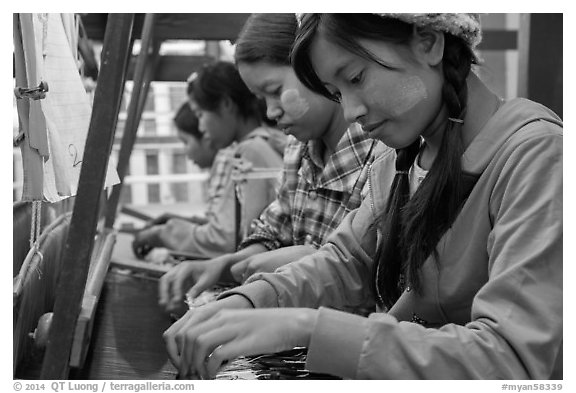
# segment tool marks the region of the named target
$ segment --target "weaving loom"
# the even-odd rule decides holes
[[[103,276],[98,270],[98,259],[94,261],[87,284],[85,299],[93,297],[99,277],[105,277],[101,287],[100,300],[92,318],[85,317],[81,311],[76,331],[80,342],[85,339],[91,342],[73,346],[70,364],[78,366],[71,369],[70,377],[76,379],[175,379],[176,371],[168,360],[162,336],[163,331],[170,326],[171,320],[157,304],[158,273],[153,270],[143,273],[113,267]],[[70,221],[69,214],[58,219],[45,230],[40,239],[40,253],[30,253],[16,279],[14,298],[14,377],[26,379],[39,379],[44,348],[29,334],[34,331],[41,315],[53,310],[55,287],[60,267],[59,262]],[[131,250],[126,238],[121,238],[109,259],[124,258]],[[81,327],[83,320],[93,324],[92,334],[84,338]],[[91,310],[91,302],[83,301],[83,310]],[[43,299],[43,303],[36,300]]]
[[[30,250],[22,263],[18,273],[14,278],[13,295],[13,370],[15,377],[29,378],[33,377],[39,372],[36,368],[39,361],[41,362],[41,352],[34,344],[34,339],[28,334],[33,333],[41,316],[53,310],[56,284],[60,267],[61,254],[65,243],[70,221],[70,214],[61,216],[44,229],[38,241],[38,250]]]
[[[47,226],[50,220],[38,219],[37,230],[44,228],[33,250],[28,252],[22,230],[30,230],[26,215],[14,214],[14,272],[20,271],[14,278],[13,377],[27,379],[175,379],[177,372],[168,359],[162,335],[172,321],[157,305],[158,278],[166,268],[134,260],[129,242],[113,229],[121,187],[116,186],[108,196],[102,192],[107,177],[102,168],[107,168],[125,81],[134,35],[141,37],[141,49],[131,76],[133,84],[122,140],[117,169],[120,180],[124,178],[150,83],[157,74],[164,75],[158,61],[160,42],[166,39],[229,39],[236,36],[247,16],[243,14],[148,14],[137,17],[132,14],[94,14],[94,19],[105,26],[101,65],[82,161],[75,155],[73,165],[76,172],[82,167],[78,181],[73,213],[60,216]],[[302,371],[304,353],[238,358],[223,367],[216,379],[278,379],[286,377],[311,377],[309,373]],[[38,106],[38,100],[49,96],[57,86],[49,79],[50,89],[46,83],[43,96],[29,97],[33,105]],[[190,73],[189,63],[176,61],[181,81]],[[22,81],[17,95],[36,85],[35,81]],[[38,206],[42,197],[40,186],[35,202]],[[17,62],[16,69],[23,69],[22,62]],[[185,26],[182,31],[173,26]],[[175,73],[172,68],[169,73],[173,78]],[[47,21],[49,16],[39,15]]]
[[[167,268],[149,265],[147,270],[141,267],[143,263],[137,264],[132,255],[130,235],[118,233],[110,260],[112,266],[105,276],[99,301],[93,317],[93,328],[85,359],[77,360],[79,367],[71,368],[70,379],[105,379],[132,380],[177,379],[177,371],[169,361],[162,336],[173,320],[159,307],[157,302],[158,278]],[[28,334],[34,331],[39,318],[45,313],[52,311],[55,284],[63,245],[67,234],[70,218],[69,214],[61,217],[48,226],[41,237],[40,246],[42,258],[32,255],[26,260],[19,276],[25,281],[15,297],[14,314],[14,361],[16,378],[39,379],[43,351]],[[281,353],[237,358],[222,366],[215,379],[223,380],[248,379],[333,379],[331,376],[311,373],[305,370],[306,351],[302,347]],[[196,299],[187,298],[186,302],[191,309],[215,300],[218,295],[229,287],[219,286],[206,291]],[[91,291],[94,279],[89,278],[87,292]],[[93,266],[90,277],[98,277]],[[21,308],[28,310],[26,314],[20,313]],[[35,302],[39,298],[44,298],[45,302]]]

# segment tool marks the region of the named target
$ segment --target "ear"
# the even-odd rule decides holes
[[[445,42],[444,39],[444,33],[428,28],[415,28],[414,32],[413,47],[414,50],[422,60],[431,66],[436,66],[442,62]]]
[[[235,108],[235,105],[231,98],[228,96],[223,96],[221,99],[220,103],[219,108],[222,112],[222,110],[229,112]]]

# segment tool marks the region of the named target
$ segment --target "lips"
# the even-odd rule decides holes
[[[278,122],[277,127],[285,133],[288,134],[290,131],[293,125],[291,124],[279,123]]]
[[[387,121],[385,120],[382,121],[377,123],[368,124],[366,125],[362,125],[363,132],[370,133],[381,126]]]

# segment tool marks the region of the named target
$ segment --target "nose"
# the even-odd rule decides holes
[[[278,120],[283,115],[283,111],[281,105],[280,105],[278,100],[273,99],[269,98],[266,98],[266,116],[271,120]]]
[[[346,121],[351,123],[359,121],[361,118],[367,114],[367,108],[359,99],[354,96],[348,95],[342,95],[341,101],[341,105],[343,110],[343,114]]]
[[[207,146],[214,149],[216,148],[214,145],[214,141],[211,136],[209,132],[205,132],[203,136],[203,138],[202,142]]]

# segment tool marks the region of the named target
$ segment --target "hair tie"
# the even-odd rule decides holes
[[[462,124],[465,122],[461,119],[456,118],[448,117],[448,120],[453,122],[456,123]]]

